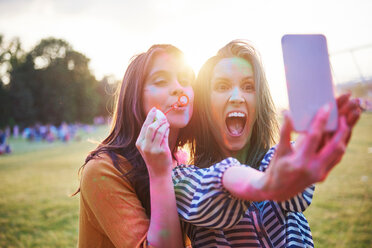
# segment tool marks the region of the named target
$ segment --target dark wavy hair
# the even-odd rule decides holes
[[[194,93],[194,113],[189,128],[193,133],[194,139],[192,145],[191,154],[195,165],[202,168],[208,167],[213,164],[225,158],[216,138],[218,134],[213,121],[211,113],[211,80],[214,68],[221,59],[227,58],[238,57],[247,60],[253,66],[255,86],[257,96],[256,111],[256,120],[253,126],[252,134],[250,140],[250,144],[247,150],[247,160],[243,162],[257,168],[264,155],[267,151],[275,142],[278,135],[278,124],[275,107],[270,92],[258,51],[248,42],[244,40],[233,40],[219,50],[217,54],[206,61],[200,70],[196,80],[193,85]],[[192,129],[190,127],[199,127]]]
[[[86,163],[104,153],[109,155],[113,162],[114,167],[121,172],[123,178],[127,178],[133,185],[138,197],[146,211],[149,218],[151,214],[149,186],[149,177],[145,162],[137,149],[135,144],[140,132],[142,126],[146,118],[146,113],[144,113],[143,100],[143,92],[145,81],[151,68],[151,64],[155,57],[160,53],[166,53],[171,54],[182,61],[185,55],[177,48],[171,45],[165,44],[151,46],[148,51],[133,57],[125,73],[123,80],[116,93],[115,108],[110,133],[87,157],[84,165],[79,169],[79,175]],[[125,157],[133,167],[128,173],[124,173],[119,163],[118,155]],[[176,160],[175,154],[178,148],[188,142],[183,137],[184,130],[181,129],[174,150],[171,152]],[[79,192],[79,188],[75,194]]]

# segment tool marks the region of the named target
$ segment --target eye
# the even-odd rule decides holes
[[[255,90],[255,88],[253,82],[247,81],[249,82],[244,82],[241,86],[242,90],[246,92],[251,92]]]
[[[164,79],[158,79],[154,81],[154,85],[159,86],[163,86],[167,85],[168,82]]]
[[[214,84],[214,90],[221,92],[225,91],[230,89],[230,85],[228,83],[224,82],[220,81],[222,82],[218,82]]]

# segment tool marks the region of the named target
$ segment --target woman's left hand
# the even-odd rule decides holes
[[[322,108],[316,115],[308,132],[301,134],[297,141],[295,147],[290,144],[290,135],[293,129],[292,122],[288,114],[285,114],[284,123],[281,132],[280,141],[277,147],[276,152],[266,173],[265,188],[269,194],[269,198],[279,201],[288,199],[301,192],[307,187],[314,183],[324,181],[328,174],[341,159],[344,154],[346,149],[348,136],[351,131],[347,123],[345,116],[340,116],[337,130],[330,136],[325,139],[323,137],[329,135],[325,132],[325,128],[329,114],[329,108]]]
[[[361,111],[359,99],[355,98],[354,99],[350,99],[351,94],[344,94],[336,98],[336,100],[338,111],[338,115],[340,119],[343,115],[346,121],[346,123],[348,127],[348,133],[345,144],[347,145],[350,140],[353,128],[359,119],[361,114]],[[321,143],[319,147],[319,149],[321,149],[322,145],[323,147],[325,142],[331,138],[334,134],[334,132],[332,132],[324,135]]]
[[[170,149],[168,144],[169,128],[169,124],[164,114],[159,110],[153,107],[150,111],[142,127],[138,138],[136,142],[136,146],[143,158],[146,164],[150,177],[153,175],[157,177],[162,176],[167,176],[171,173],[172,167],[172,157]]]

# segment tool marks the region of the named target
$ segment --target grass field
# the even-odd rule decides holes
[[[97,145],[86,141],[88,138],[99,140],[105,136],[107,129],[101,126],[94,134],[82,134],[82,142],[73,141],[67,144],[58,142],[52,144],[40,143],[30,143],[19,140],[11,140],[11,145],[14,151],[11,155],[0,156],[0,247],[76,247],[78,232],[78,222],[79,196],[69,197],[78,187],[77,170],[82,164],[87,153]],[[372,248],[372,114],[364,114],[357,126],[346,154],[340,165],[331,173],[326,182],[318,185],[316,191],[312,205],[305,213],[310,223],[316,247],[349,247]]]

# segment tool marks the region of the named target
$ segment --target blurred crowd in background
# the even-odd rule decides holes
[[[49,124],[45,125],[38,123],[32,126],[28,126],[22,129],[18,125],[14,125],[12,128],[8,126],[4,129],[0,129],[0,154],[8,154],[12,152],[12,148],[10,142],[9,143],[10,138],[14,140],[21,139],[31,142],[46,142],[51,143],[57,141],[68,142],[73,140],[76,141],[80,141],[81,137],[78,133],[90,133],[94,131],[96,126],[107,124],[110,120],[106,118],[101,116],[99,117],[95,117],[93,124],[70,123],[62,122],[60,126]]]

